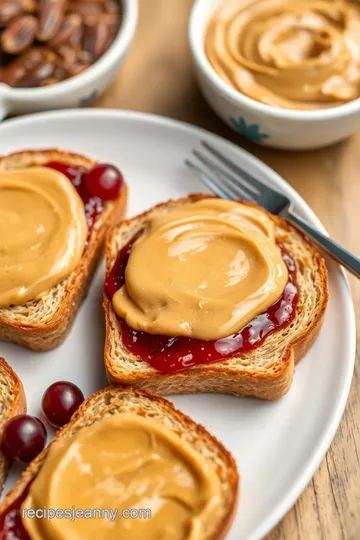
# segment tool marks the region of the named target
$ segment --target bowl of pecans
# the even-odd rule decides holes
[[[52,109],[85,106],[104,90],[115,76],[128,50],[135,32],[137,21],[137,0],[0,0],[0,120],[10,114],[20,114]]]

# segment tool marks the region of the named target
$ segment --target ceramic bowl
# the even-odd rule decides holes
[[[256,101],[242,94],[231,87],[214,71],[205,53],[204,40],[207,24],[214,9],[223,0],[196,0],[191,13],[189,24],[189,40],[199,85],[206,99],[215,112],[232,128],[245,137],[257,143],[275,148],[292,149],[313,149],[326,146],[346,138],[360,128],[360,98],[346,104],[325,109],[312,111],[299,111],[272,107]]]
[[[86,106],[102,92],[114,78],[128,51],[136,29],[138,14],[137,0],[121,0],[123,8],[121,25],[115,39],[107,51],[90,67],[80,74],[48,87],[23,89],[11,87],[5,84],[0,84],[0,120],[11,114],[21,114],[54,109],[81,107]]]

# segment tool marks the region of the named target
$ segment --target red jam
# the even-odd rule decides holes
[[[294,261],[281,245],[279,245],[282,257],[287,267],[289,277],[288,282],[280,298],[263,313],[257,316],[241,330],[227,337],[212,341],[208,341],[191,338],[154,335],[131,329],[122,318],[118,318],[124,346],[134,355],[146,361],[153,367],[162,372],[169,373],[177,372],[198,364],[207,364],[228,359],[234,356],[254,349],[260,346],[269,334],[282,328],[289,324],[295,316],[298,294],[296,283],[296,269]],[[111,299],[115,293],[125,282],[125,270],[132,246],[138,236],[137,235],[120,251],[113,267],[106,279],[105,288],[108,295]]]
[[[89,193],[84,184],[83,178],[88,169],[84,168],[86,167],[69,165],[61,162],[52,161],[45,164],[44,166],[57,170],[67,176],[76,189],[84,204],[85,213],[88,229],[88,238],[90,237],[91,231],[94,224],[103,211],[104,208],[102,199]]]
[[[22,521],[20,510],[20,508],[28,493],[31,483],[31,481],[26,487],[23,492],[0,516],[0,540],[30,540],[30,537],[24,527]]]

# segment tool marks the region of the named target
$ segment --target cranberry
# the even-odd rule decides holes
[[[45,392],[42,399],[42,406],[43,412],[46,418],[51,425],[57,428],[61,427],[70,421],[72,415],[84,400],[84,396],[80,388],[71,382],[64,381],[60,381],[52,384]]]
[[[18,415],[9,420],[5,425],[1,443],[1,449],[6,458],[10,460],[18,460],[24,463],[28,463],[34,459],[43,449],[46,443],[46,429],[43,423],[36,417],[28,415]]]
[[[96,196],[105,201],[116,199],[120,194],[124,184],[124,180],[122,174],[115,166],[107,164],[100,164],[95,166],[86,173],[85,173],[83,178],[85,186],[91,195]]]

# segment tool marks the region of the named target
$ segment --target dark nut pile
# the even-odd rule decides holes
[[[51,85],[80,73],[90,66],[108,49],[115,37],[120,25],[120,0],[0,0],[0,81],[15,87],[35,87]]]

